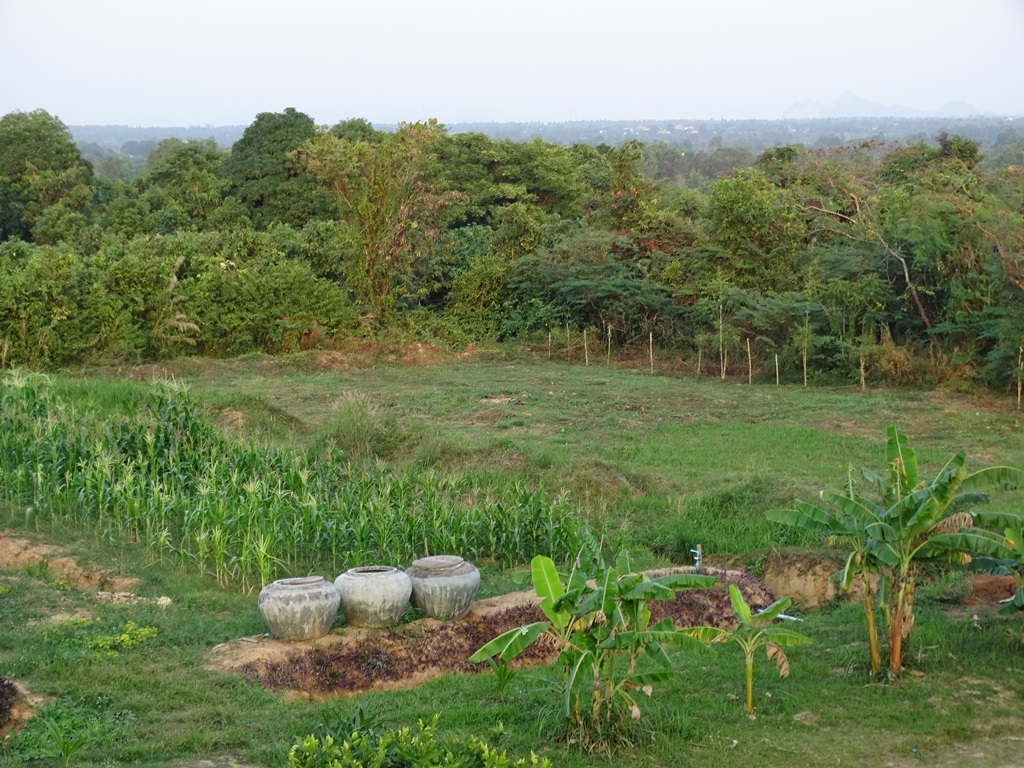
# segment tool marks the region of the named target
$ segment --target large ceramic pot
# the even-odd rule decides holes
[[[340,607],[349,625],[379,627],[392,625],[399,622],[409,601],[413,586],[407,574],[395,567],[374,565],[352,568],[338,577],[335,582],[341,597]]]
[[[412,583],[412,602],[424,615],[444,620],[457,619],[466,615],[476,596],[481,578],[476,567],[460,557],[451,555],[437,555],[416,560],[406,572]]]
[[[272,634],[281,640],[305,640],[318,638],[327,634],[337,614],[339,603],[339,594],[334,584],[320,576],[281,579],[268,584],[259,594],[258,603],[261,614]]]

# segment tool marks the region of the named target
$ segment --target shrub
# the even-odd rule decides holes
[[[507,756],[506,752],[474,736],[467,739],[456,737],[440,738],[435,735],[439,716],[435,715],[429,724],[420,721],[415,732],[408,727],[377,734],[371,729],[354,731],[345,739],[338,741],[329,734],[322,739],[310,734],[301,742],[293,745],[288,756],[288,768],[335,768],[363,766],[386,766],[390,768],[432,768],[444,766],[459,766],[463,768],[522,768],[531,767],[550,768],[550,760],[531,754],[529,759],[523,758],[516,760]],[[500,723],[493,735],[493,740],[500,744],[505,734]]]

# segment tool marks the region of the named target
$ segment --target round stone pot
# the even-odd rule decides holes
[[[395,567],[374,565],[353,568],[340,575],[334,582],[341,596],[340,609],[345,615],[348,624],[355,626],[383,627],[399,623],[409,601],[413,586],[407,574]]]
[[[321,576],[279,579],[264,587],[258,598],[259,609],[272,635],[283,640],[307,640],[322,637],[328,633],[338,611],[339,595],[336,587]]]
[[[480,582],[479,572],[475,566],[460,557],[451,555],[437,555],[416,560],[406,572],[412,583],[412,602],[424,615],[443,620],[459,619],[467,614],[475,598]]]

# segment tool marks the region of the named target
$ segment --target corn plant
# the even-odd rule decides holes
[[[42,751],[44,756],[57,758],[63,768],[68,768],[74,755],[83,747],[92,742],[92,735],[87,731],[75,734],[70,733],[56,720],[50,717],[45,717],[43,722],[50,740],[51,746],[45,747]]]
[[[49,378],[15,372],[0,383],[0,413],[6,428],[0,431],[0,495],[26,508],[26,518],[37,524],[58,522],[92,530],[99,538],[132,540],[147,546],[154,559],[172,558],[208,573],[220,583],[254,588],[284,573],[309,573],[314,567],[336,572],[374,561],[406,563],[424,555],[454,552],[507,567],[542,553],[564,562],[577,550],[584,527],[565,499],[553,499],[514,483],[477,488],[467,481],[430,472],[396,471],[384,466],[353,468],[338,450],[305,454],[232,441],[217,433],[182,386],[160,385],[139,397],[136,407],[105,418],[72,405]]]

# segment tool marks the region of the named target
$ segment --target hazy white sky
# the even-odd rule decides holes
[[[257,113],[294,107],[325,124],[356,116],[380,123],[437,118],[443,122],[661,118],[778,118],[794,103],[809,98],[827,106],[848,90],[867,100],[931,111],[950,101],[965,101],[982,113],[1024,116],[1024,0],[859,0],[853,3],[830,0],[588,0],[247,0],[0,0],[0,113],[43,108],[68,124],[189,125],[250,124]]]

